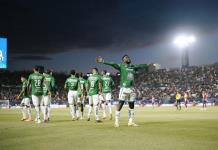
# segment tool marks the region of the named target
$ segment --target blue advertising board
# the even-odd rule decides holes
[[[2,68],[6,69],[4,68],[7,68],[7,38],[1,38],[0,36],[0,69]]]

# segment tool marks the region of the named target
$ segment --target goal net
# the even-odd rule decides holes
[[[0,109],[3,108],[9,108],[9,100],[0,100]]]

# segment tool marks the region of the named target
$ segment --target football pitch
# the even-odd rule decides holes
[[[139,127],[127,127],[127,117],[128,113],[126,107],[121,113],[121,122],[119,128],[113,128],[114,122],[106,119],[100,124],[95,123],[93,118],[89,123],[86,119],[78,121],[71,121],[69,111],[68,109],[53,109],[51,122],[47,123],[35,124],[35,122],[20,122],[21,114],[19,109],[0,109],[0,150],[69,150],[147,150],[218,150],[218,107],[208,108],[205,112],[198,107],[193,107],[188,110],[177,111],[172,107],[162,107],[153,109],[145,107],[143,108],[136,108],[135,115],[135,119]]]

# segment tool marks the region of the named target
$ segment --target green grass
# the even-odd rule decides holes
[[[191,108],[187,111],[184,110],[180,111],[175,111],[175,108],[166,107],[164,108],[157,108],[153,110],[152,108],[136,108],[136,122],[141,126],[137,127],[127,127],[127,109],[124,109],[121,114],[121,124],[120,128],[113,128],[114,121],[105,120],[102,124],[96,124],[93,119],[90,123],[85,120],[79,121],[70,121],[69,109],[56,109],[52,110],[52,121],[48,123],[35,124],[34,122],[22,122],[20,121],[21,114],[19,109],[10,110],[0,109],[0,150],[43,150],[47,149],[52,150],[64,150],[68,149],[77,150],[138,150],[212,150],[218,150],[218,108],[209,108],[205,111],[200,110],[200,108]]]

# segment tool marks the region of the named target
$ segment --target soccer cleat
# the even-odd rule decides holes
[[[79,120],[79,117],[77,117],[76,120]]]
[[[29,122],[34,121],[30,118],[24,121]]]
[[[103,121],[99,120],[96,120],[96,123],[101,123]]]
[[[48,120],[46,119],[45,118],[44,123],[48,123]]]
[[[115,123],[114,126],[116,128],[120,127],[119,126],[119,123]]]
[[[23,121],[27,120],[27,118],[22,118],[21,121]]]
[[[138,125],[132,122],[130,122],[129,121],[128,126],[137,127],[138,127]]]
[[[90,121],[90,118],[88,118],[87,121]]]

